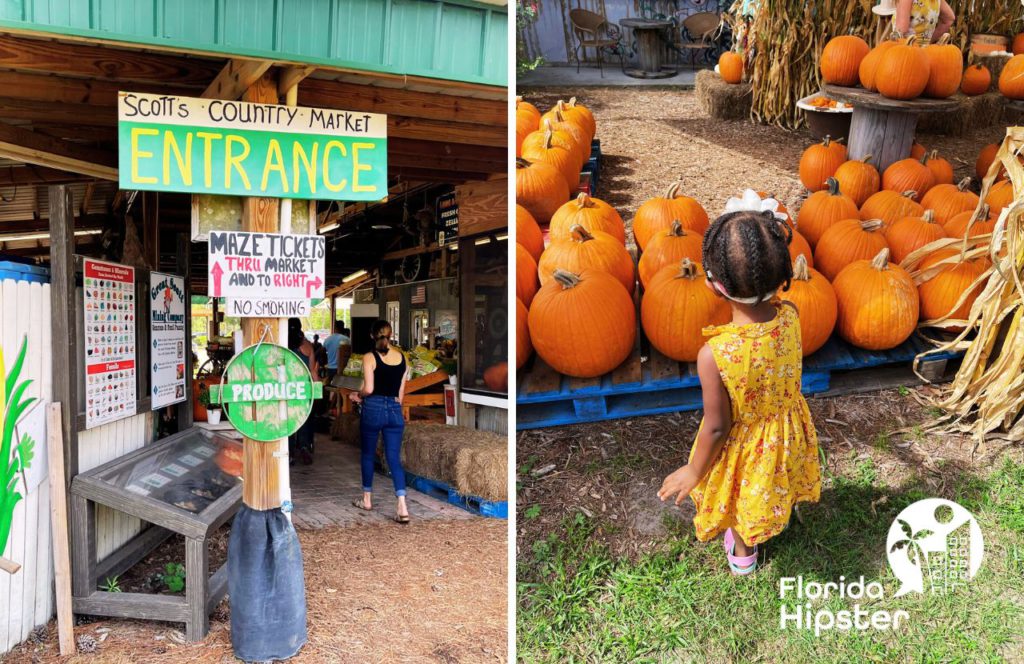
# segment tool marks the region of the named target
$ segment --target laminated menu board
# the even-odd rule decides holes
[[[151,271],[149,292],[151,351],[151,409],[156,410],[185,400],[185,355],[186,349],[185,326],[185,283],[182,277]]]
[[[133,267],[85,259],[83,265],[85,366],[86,428],[89,429],[136,414],[136,310]]]

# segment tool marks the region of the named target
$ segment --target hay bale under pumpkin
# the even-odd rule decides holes
[[[710,70],[702,70],[697,72],[695,79],[695,92],[702,109],[714,118],[725,120],[745,120],[750,117],[752,100],[751,84],[747,83],[731,84],[725,83],[718,74]]]
[[[960,96],[958,106],[952,110],[923,113],[918,118],[917,131],[921,133],[961,137],[967,135],[975,129],[1000,123],[1006,100],[999,92],[990,92],[971,97]]]
[[[508,468],[507,437],[494,433],[425,422],[411,422],[406,425],[402,451],[402,462],[405,468],[414,474],[446,483],[464,495],[474,496],[493,501],[507,501],[508,491],[507,472]]]

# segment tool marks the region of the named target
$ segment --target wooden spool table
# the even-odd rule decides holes
[[[640,18],[627,18],[619,21],[619,25],[624,28],[629,28],[633,30],[637,43],[638,55],[640,62],[640,68],[627,68],[623,71],[631,77],[640,78],[664,78],[676,76],[678,72],[675,68],[662,65],[662,47],[660,33],[672,26],[671,21]]]
[[[909,157],[919,114],[923,112],[950,111],[959,105],[959,94],[947,99],[930,99],[920,98],[908,101],[894,100],[860,88],[845,87],[825,84],[821,91],[831,99],[851,104],[854,108],[849,135],[847,141],[849,159],[861,159],[869,154],[873,156],[873,162],[881,173],[894,162]]]

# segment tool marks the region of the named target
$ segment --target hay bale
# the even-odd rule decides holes
[[[991,72],[991,83],[990,90],[998,92],[998,79],[1005,65],[1012,56],[1008,54],[1002,55],[984,55],[982,56],[974,55],[974,63],[983,65]]]
[[[713,70],[702,70],[697,72],[695,79],[695,92],[702,109],[711,117],[724,120],[744,120],[749,118],[751,110],[752,96],[750,83],[729,84],[724,82]]]
[[[360,445],[360,428],[359,415],[354,412],[340,413],[333,419],[330,432],[332,440],[337,440],[347,444]]]
[[[493,433],[432,423],[412,422],[406,425],[402,453],[402,462],[405,468],[418,475],[446,483],[462,494],[497,501],[507,500],[508,491],[507,476],[507,438]]]
[[[960,104],[954,110],[924,113],[919,116],[917,130],[921,133],[962,137],[980,127],[986,127],[1000,122],[1006,99],[997,92],[989,92],[975,97],[960,97]]]

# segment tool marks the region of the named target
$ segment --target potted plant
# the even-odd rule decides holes
[[[221,405],[218,403],[211,403],[210,395],[210,391],[208,388],[200,391],[199,399],[200,403],[207,411],[207,422],[211,424],[218,424],[221,420]]]

